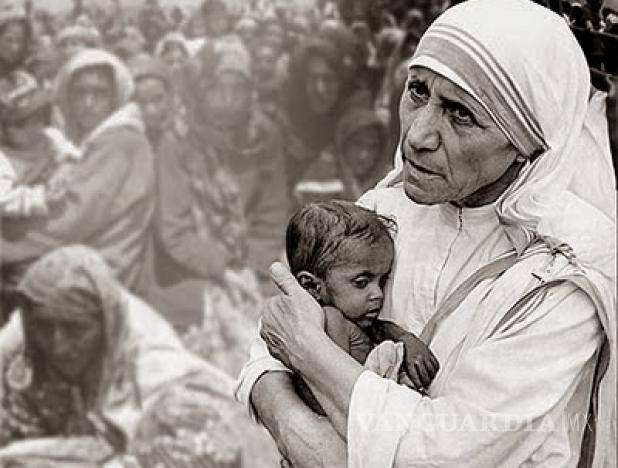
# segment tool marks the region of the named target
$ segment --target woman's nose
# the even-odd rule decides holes
[[[440,113],[438,109],[431,105],[427,105],[418,110],[409,127],[405,137],[405,144],[415,151],[435,151],[440,146],[440,134],[438,129],[439,123]]]

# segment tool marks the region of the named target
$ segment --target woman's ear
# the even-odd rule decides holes
[[[324,287],[323,281],[320,278],[313,274],[303,270],[296,275],[296,278],[300,285],[312,295],[317,301],[321,303],[322,295]]]

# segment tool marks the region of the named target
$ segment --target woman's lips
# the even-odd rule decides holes
[[[441,175],[437,172],[433,171],[417,164],[413,162],[409,159],[404,157],[404,164],[406,164],[412,167],[415,171],[420,173],[423,174],[431,176],[439,176]]]

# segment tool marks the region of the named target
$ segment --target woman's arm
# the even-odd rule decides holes
[[[318,415],[309,409],[296,395],[290,374],[283,372],[266,372],[255,384],[251,393],[251,402],[261,421],[268,430],[276,442],[281,453],[296,468],[308,467],[343,468],[347,466],[346,458],[346,444],[337,434],[328,419]]]
[[[301,372],[338,430],[347,433],[349,467],[444,466],[476,467],[481,466],[521,466],[552,437],[556,439],[558,454],[553,456],[558,464],[570,464],[576,446],[568,442],[574,437],[580,437],[586,424],[587,400],[572,399],[575,391],[587,395],[594,367],[594,358],[603,338],[594,306],[586,294],[572,286],[566,285],[553,290],[541,301],[533,301],[521,310],[517,320],[497,331],[486,330],[487,313],[495,314],[496,303],[479,304],[472,320],[481,320],[473,328],[474,341],[466,343],[449,371],[448,384],[433,391],[440,392],[430,398],[368,371],[361,373],[344,353],[332,348],[315,322],[314,312],[298,290],[290,283],[284,289],[290,296],[278,298],[277,304],[267,310],[262,322],[271,346]],[[331,414],[325,398],[337,411]],[[452,333],[468,337],[464,332],[453,329]],[[281,273],[284,282],[291,281]]]
[[[299,372],[309,385],[339,434],[345,438],[347,431],[347,416],[352,390],[357,379],[363,371],[363,367],[329,338],[324,330],[324,313],[320,305],[296,281],[286,268],[279,264],[274,264],[271,268],[271,277],[285,294],[273,298],[268,302],[262,320],[262,328],[261,335],[267,344],[271,354],[289,367]]]
[[[292,372],[279,361],[270,355],[265,344],[258,335],[251,345],[250,358],[243,368],[236,385],[235,394],[236,399],[245,405],[251,414],[263,423],[275,440],[281,452],[293,462],[295,467],[346,467],[346,447],[344,442],[337,434],[329,421],[325,417],[320,417],[308,408],[296,393],[292,380]]]

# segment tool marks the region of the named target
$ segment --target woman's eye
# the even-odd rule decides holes
[[[410,80],[408,84],[408,95],[413,101],[420,102],[427,100],[429,96],[429,92],[426,85],[422,82],[414,80]]]
[[[457,123],[467,125],[471,125],[476,123],[473,115],[468,109],[463,106],[457,105],[453,105],[448,108],[448,110],[452,117]]]
[[[355,279],[353,283],[355,284],[353,285],[359,289],[364,289],[369,283],[370,282],[366,279]]]

